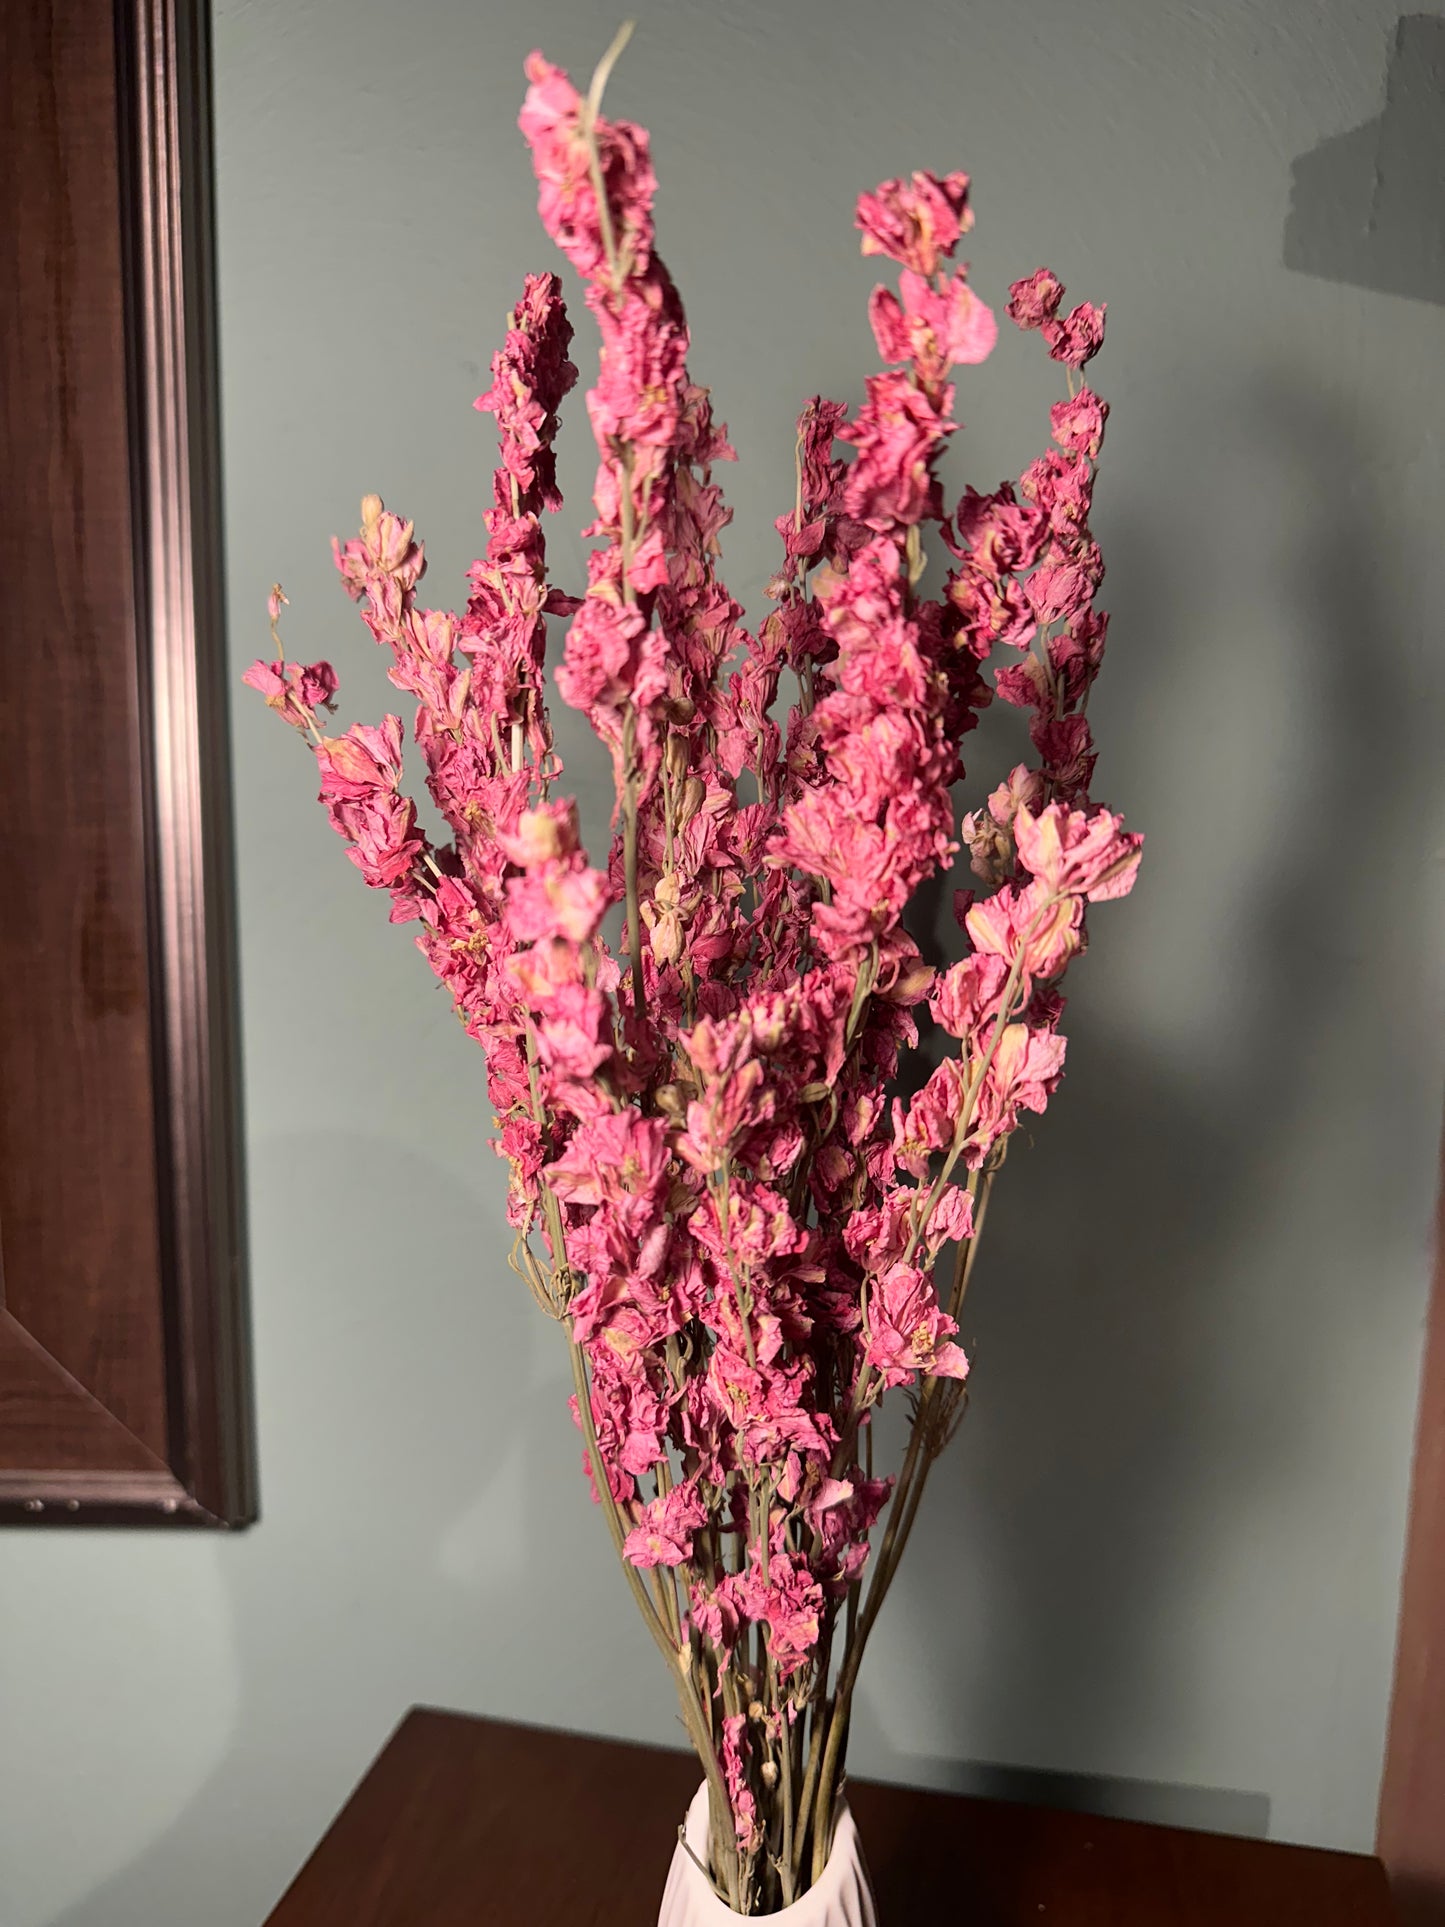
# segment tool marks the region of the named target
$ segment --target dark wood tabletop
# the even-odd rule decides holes
[[[279,1927],[653,1927],[679,1820],[701,1775],[690,1755],[426,1709],[409,1712],[266,1924]],[[1394,1927],[1384,1872],[1376,1859],[853,1781],[850,1796],[877,1893],[880,1927],[1287,1927]]]

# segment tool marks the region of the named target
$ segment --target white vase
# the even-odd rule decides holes
[[[854,1821],[845,1803],[838,1811],[831,1854],[820,1880],[792,1904],[761,1919],[776,1927],[876,1927],[876,1913]],[[674,1851],[659,1917],[659,1927],[736,1927],[740,1917],[720,1899],[699,1866],[680,1841]],[[708,1788],[704,1781],[688,1808],[684,1838],[698,1860],[707,1863],[709,1824]]]

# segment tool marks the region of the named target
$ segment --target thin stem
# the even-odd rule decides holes
[[[814,1885],[820,1880],[827,1863],[831,1832],[833,1801],[833,1786],[847,1729],[852,1683],[849,1677],[846,1692],[841,1680],[834,1702],[812,1815],[813,1831],[811,1881]]]
[[[633,456],[631,446],[623,442],[616,442],[616,446],[622,478],[619,506],[620,519],[619,534],[619,547],[621,576],[620,587],[624,604],[631,606],[635,601],[635,590],[631,580],[631,566],[637,543],[637,510],[633,492]]]
[[[794,1822],[793,1755],[793,1727],[788,1723],[785,1705],[779,1699],[776,1671],[770,1659],[770,1681],[773,1703],[778,1710],[782,1725],[780,1729],[781,1749],[781,1773],[783,1797],[782,1831],[780,1875],[783,1906],[791,1904],[796,1889],[792,1863]]]
[[[593,1481],[617,1555],[644,1621],[669,1665],[677,1685],[684,1724],[697,1751],[707,1779],[714,1818],[713,1835],[717,1840],[717,1814],[730,1816],[731,1810],[717,1757],[688,1673],[682,1663],[688,1655],[672,1644],[662,1618],[644,1586],[640,1572],[626,1559],[624,1548],[625,1534],[616,1500],[600,1456],[584,1355],[574,1338],[569,1345],[579,1413],[593,1473]],[[737,1897],[736,1856],[730,1866],[724,1866],[731,1897]]]
[[[839,1478],[854,1449],[858,1427],[869,1399],[876,1374],[872,1366],[865,1363],[860,1371],[843,1429],[830,1466],[830,1477]]]
[[[670,734],[660,766],[660,780],[663,794],[664,820],[665,869],[670,877],[675,868],[675,822],[677,801],[671,769]]]
[[[945,1432],[931,1427],[940,1380],[928,1378],[921,1393],[882,1544],[879,1548],[861,1611],[850,1626],[814,1808],[813,1880],[818,1878],[826,1861],[826,1848],[822,1843],[832,1816],[832,1783],[846,1736],[852,1694],[867,1642],[905,1551],[918,1511],[929,1472],[945,1440]],[[990,1171],[979,1186],[981,1201],[972,1237],[960,1246],[948,1313],[956,1319],[971,1274],[995,1173]]]
[[[570,1342],[571,1361],[580,1420],[589,1457],[593,1485],[598,1495],[609,1532],[624,1570],[624,1574],[647,1626],[670,1666],[675,1667],[676,1651],[670,1642],[658,1608],[647,1592],[640,1572],[624,1555],[625,1534],[617,1503],[600,1457],[584,1355],[575,1339]]]
[[[1048,898],[1031,919],[1020,940],[1018,951],[1005,984],[998,1012],[985,1054],[968,1086],[955,1129],[951,1146],[942,1168],[926,1194],[921,1210],[916,1209],[914,1222],[901,1262],[910,1264],[934,1209],[962,1153],[972,1121],[973,1111],[1008,1024],[1016,1014],[1015,1002],[1021,987],[1028,944],[1046,917],[1054,911],[1063,898],[1057,892]]]
[[[729,1232],[731,1160],[724,1158],[721,1182],[711,1186],[727,1265],[740,1315],[749,1365],[752,1369],[757,1370],[757,1357],[752,1328],[752,1296],[734,1256]],[[765,1533],[762,1545],[763,1575],[765,1582],[767,1575],[767,1545]]]
[[[600,231],[615,290],[619,280],[620,260],[595,131],[603,94],[612,69],[630,39],[635,22],[624,22],[595,71],[579,117],[579,124],[588,148],[590,177],[597,203]]]
[[[955,1273],[947,1309],[949,1317],[957,1322],[971,1277],[985,1223],[993,1185],[1002,1161],[1002,1152],[998,1163],[981,1176],[979,1172],[971,1173],[970,1188],[975,1194],[975,1203],[972,1233],[968,1239],[960,1241],[955,1260]]]
[[[799,1817],[795,1837],[793,1874],[795,1883],[801,1878],[802,1863],[811,1828],[811,1818],[830,1706],[827,1691],[836,1609],[831,1607],[825,1620],[810,1713],[810,1729],[808,1755],[798,1807]]]
[[[640,1023],[644,1015],[645,1001],[638,865],[638,773],[635,761],[636,715],[629,703],[623,726],[622,749],[624,765],[624,872],[626,907],[634,1010]]]
[[[635,21],[629,20],[623,22],[593,74],[586,102],[586,109],[589,119],[594,122],[599,111],[604,90],[613,68],[628,44],[635,29]]]
[[[731,1810],[712,1737],[711,1724],[697,1700],[690,1673],[691,1649],[681,1643],[680,1624],[672,1638],[663,1610],[650,1599],[637,1568],[625,1557],[625,1530],[599,1448],[585,1359],[581,1347],[568,1329],[569,1351],[580,1420],[592,1473],[592,1480],[623,1572],[642,1617],[671,1670],[676,1683],[683,1721],[700,1759],[709,1785],[713,1836],[719,1837],[720,1816],[730,1816]],[[543,1204],[553,1245],[554,1291],[562,1284],[555,1306],[559,1316],[565,1313],[570,1278],[560,1206],[550,1186],[543,1185]],[[536,1075],[535,1042],[528,1022],[526,1036],[530,1092],[535,1113],[541,1118],[541,1104]],[[736,1855],[723,1868],[734,1905],[739,1894]]]

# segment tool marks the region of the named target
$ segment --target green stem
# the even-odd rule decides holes
[[[795,1885],[801,1879],[802,1863],[810,1831],[811,1814],[820,1766],[829,1707],[827,1685],[837,1607],[830,1606],[824,1624],[810,1713],[810,1729],[807,1761],[798,1803],[798,1820],[795,1833],[793,1874]]]
[[[793,1865],[794,1803],[793,1770],[793,1733],[787,1719],[785,1704],[779,1697],[777,1676],[770,1657],[770,1683],[773,1703],[780,1716],[781,1768],[783,1803],[780,1873],[783,1906],[790,1905],[795,1897]]]
[[[847,1729],[853,1678],[847,1677],[846,1692],[843,1678],[835,1695],[813,1812],[813,1838],[811,1872],[811,1884],[817,1885],[826,1867],[831,1840],[834,1779],[837,1773]]]

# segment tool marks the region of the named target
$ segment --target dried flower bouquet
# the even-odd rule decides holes
[[[644,130],[600,115],[602,88],[619,41],[584,96],[538,53],[520,120],[539,179],[541,222],[581,278],[601,339],[600,376],[586,403],[599,454],[586,594],[548,585],[542,514],[560,507],[553,452],[560,405],[576,378],[559,279],[529,275],[480,406],[498,419],[501,447],[486,547],[460,614],[419,605],[423,552],[411,525],[368,496],[359,537],[336,549],[342,580],[416,710],[413,735],[451,842],[433,846],[404,787],[402,719],[326,734],[337,678],[326,663],[257,662],[246,678],[315,747],[323,803],[361,873],[406,923],[484,1054],[520,1272],[569,1343],[586,1469],[640,1612],[668,1664],[711,1794],[710,1880],[738,1914],[768,1914],[808,1891],[828,1855],[859,1665],[915,1520],[927,1472],[960,1418],[968,1363],[955,1337],[991,1190],[1022,1112],[1042,1112],[1063,1071],[1061,976],[1084,947],[1086,906],[1131,889],[1142,839],[1089,797],[1095,754],[1085,709],[1106,641],[1089,507],[1107,407],[1079,374],[1101,345],[1104,317],[1043,269],[1012,285],[1007,311],[1063,368],[1068,393],[1051,408],[1052,445],[1012,483],[945,508],[937,462],[956,426],[951,369],[987,358],[997,327],[953,253],[973,222],[965,174],[886,181],[857,202],[863,249],[902,268],[868,307],[882,362],[858,411],[814,397],[798,419],[795,499],[776,522],[783,556],[755,635],[719,573],[719,536],[731,517],[712,471],[734,454],[688,366],[684,309],[654,246],[652,166]],[[556,686],[612,753],[617,809],[606,869],[589,866],[547,718],[544,664],[548,616],[568,618]],[[961,742],[993,694],[1026,712],[1032,752],[956,827]],[[966,845],[977,885],[955,899],[967,954],[935,971],[904,927],[910,898]],[[924,1014],[953,1044],[908,1102],[889,1091]],[[908,1401],[908,1444],[896,1473],[874,1465],[873,1416],[889,1391]],[[919,590],[930,540],[952,560],[939,596]],[[613,903],[624,906],[617,957],[601,931]],[[799,694],[783,725],[773,717],[785,675]]]

